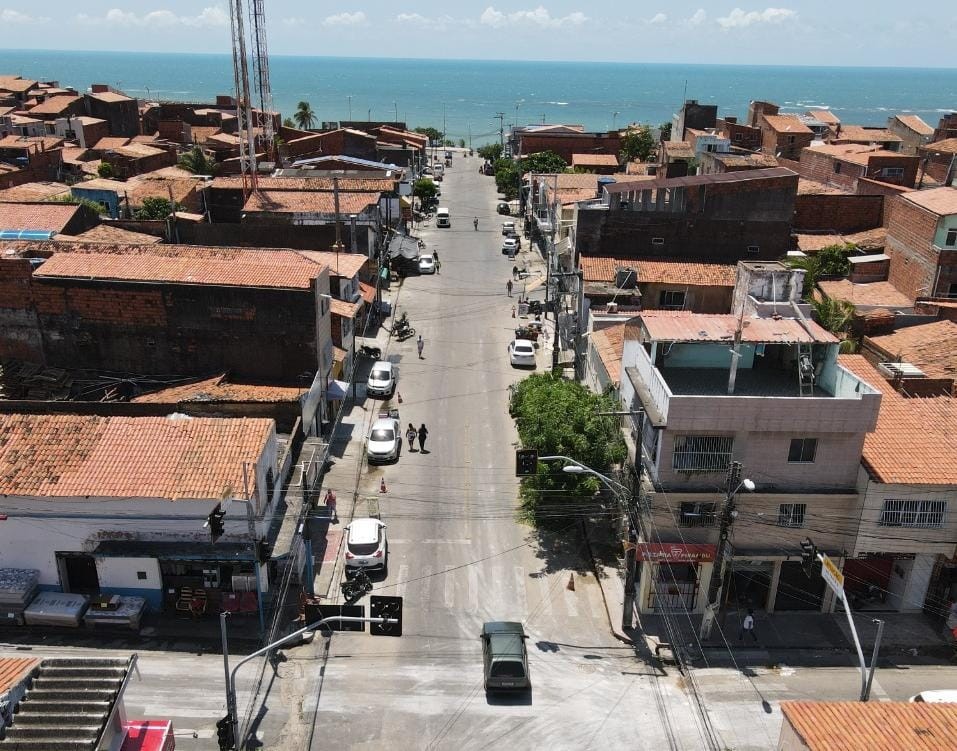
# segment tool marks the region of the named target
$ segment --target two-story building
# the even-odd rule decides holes
[[[803,178],[850,191],[857,191],[859,179],[866,178],[884,183],[910,188],[914,187],[917,180],[919,160],[917,156],[889,151],[878,147],[856,144],[834,144],[817,146],[803,149],[800,154],[800,173]]]
[[[944,297],[957,298],[957,188],[942,187],[927,190],[913,191],[890,199],[885,252],[890,258],[889,280],[897,289],[914,299],[918,297]]]
[[[625,408],[633,411],[631,434],[650,485],[638,549],[637,608],[646,613],[678,608],[694,613],[704,612],[718,548],[721,518],[729,491],[736,498],[729,531],[733,552],[726,570],[722,602],[769,610],[820,610],[829,607],[821,580],[808,580],[800,566],[800,543],[812,528],[820,549],[836,556],[853,547],[857,527],[847,523],[857,509],[856,482],[865,435],[874,428],[881,397],[878,390],[838,362],[839,342],[834,336],[801,315],[786,284],[775,285],[774,300],[755,300],[746,308],[768,315],[760,318],[743,308],[734,314],[716,315],[661,311],[645,312],[625,325],[620,396]],[[731,462],[741,462],[743,479],[753,482],[754,492],[725,487]]]
[[[887,130],[900,139],[900,152],[913,155],[917,153],[918,148],[933,141],[934,129],[917,115],[904,115],[900,114],[889,117],[887,121]]]

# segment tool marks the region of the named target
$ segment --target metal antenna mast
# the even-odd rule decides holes
[[[250,91],[243,15],[242,0],[229,0],[234,74],[234,81],[236,92],[236,109],[238,128],[241,172],[243,180],[244,194],[257,191],[256,147],[251,112]]]
[[[272,97],[269,70],[266,24],[264,8],[264,0],[249,0],[250,12],[252,18],[254,43],[253,72],[259,99],[263,132],[262,145],[268,159],[274,159],[275,134],[274,130]]]

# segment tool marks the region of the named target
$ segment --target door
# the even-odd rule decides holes
[[[767,604],[773,568],[773,562],[762,562],[732,561],[731,570],[727,599],[728,604],[736,604],[739,609],[746,610],[750,608],[757,609],[765,609]]]
[[[65,592],[93,595],[99,594],[100,588],[95,560],[92,556],[79,554],[58,554],[58,557],[62,557],[63,565],[60,570],[65,572],[65,579],[62,583]]]
[[[822,577],[816,571],[814,576],[810,579],[805,573],[800,561],[786,561],[782,563],[775,603],[775,611],[820,611],[826,586]]]

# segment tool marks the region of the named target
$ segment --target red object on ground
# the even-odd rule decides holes
[[[152,720],[130,720],[124,723],[125,736],[120,751],[175,751],[175,739],[171,720]]]
[[[385,481],[384,476],[383,476],[380,483],[380,488],[379,492],[382,493],[387,493],[387,487]]]

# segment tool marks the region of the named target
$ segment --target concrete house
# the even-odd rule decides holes
[[[269,588],[267,567],[256,559],[255,543],[265,537],[278,507],[282,485],[275,428],[273,420],[202,418],[174,415],[166,417],[121,417],[9,414],[0,417],[0,513],[5,514],[0,530],[0,567],[38,570],[40,589],[87,594],[119,594],[145,598],[151,609],[173,608],[182,586],[206,589],[210,612],[217,612],[221,594],[240,590],[256,592],[259,603]],[[243,499],[228,507],[223,537],[213,545],[203,524],[209,514],[223,499]]]
[[[762,150],[767,153],[783,159],[798,160],[802,149],[810,146],[815,133],[797,117],[788,115],[762,115],[759,125],[762,132]]]
[[[957,188],[942,187],[933,189],[914,191],[890,199],[885,252],[890,258],[889,281],[899,290],[914,299],[921,296],[930,297],[957,298]]]
[[[913,155],[917,153],[918,148],[927,144],[933,140],[934,128],[929,125],[916,115],[895,115],[888,118],[887,123],[887,131],[901,139],[899,152]]]
[[[728,467],[737,460],[756,491],[737,493],[733,555],[724,588],[724,602],[769,610],[827,610],[831,605],[821,582],[807,579],[796,554],[809,526],[815,528],[815,542],[826,552],[838,554],[853,544],[856,529],[837,522],[852,516],[857,506],[856,484],[865,435],[875,427],[881,397],[878,390],[838,362],[838,341],[820,326],[804,318],[792,301],[801,293],[788,271],[771,278],[755,269],[743,277],[748,297],[733,314],[713,315],[666,311],[646,311],[626,325],[621,368],[621,402],[635,412],[628,427],[634,440],[636,458],[647,470],[649,498],[645,529],[654,531],[649,539],[639,541],[638,557],[641,562],[636,602],[641,613],[676,607],[703,613],[718,543],[719,518],[725,498]]]
[[[859,178],[864,178],[909,188],[914,187],[917,180],[919,160],[917,156],[890,151],[879,147],[856,144],[831,144],[802,149],[800,156],[800,173],[802,178],[856,192]]]

